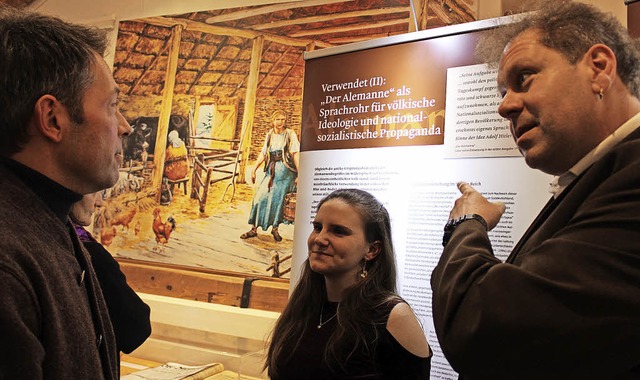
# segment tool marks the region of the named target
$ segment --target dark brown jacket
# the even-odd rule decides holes
[[[490,242],[481,224],[476,221],[463,222],[455,231],[432,275],[434,324],[443,352],[453,367],[466,378],[515,379],[591,379],[640,378],[637,368],[640,364],[640,130],[636,130],[610,152],[584,172],[555,200],[551,200],[528,229],[505,264],[493,256]]]

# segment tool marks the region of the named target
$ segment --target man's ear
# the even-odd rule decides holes
[[[369,244],[369,249],[367,253],[366,253],[364,257],[365,261],[369,261],[375,258],[380,253],[381,249],[381,242],[377,240]]]
[[[65,106],[60,103],[55,96],[49,94],[45,94],[38,99],[34,108],[34,115],[33,119],[35,123],[36,133],[40,134],[45,138],[55,142],[59,142],[62,140],[63,132],[62,126],[70,121],[68,112]]]
[[[617,61],[614,52],[607,46],[603,44],[596,44],[590,47],[583,57],[587,64],[591,74],[593,92],[597,94],[602,90],[603,94],[607,92],[614,80],[617,74]]]

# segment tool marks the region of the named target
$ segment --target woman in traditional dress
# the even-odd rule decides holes
[[[280,223],[291,224],[291,220],[285,220],[283,216],[285,195],[293,191],[297,180],[297,172],[299,164],[299,156],[300,146],[298,138],[294,131],[286,127],[286,113],[280,109],[273,112],[270,118],[273,126],[266,135],[264,144],[251,174],[252,183],[256,182],[256,173],[259,167],[264,163],[265,176],[261,181],[254,196],[248,222],[252,226],[250,230],[244,233],[239,237],[246,239],[257,236],[257,227],[261,227],[266,232],[271,226],[271,233],[275,241],[280,242],[282,238],[278,230]]]

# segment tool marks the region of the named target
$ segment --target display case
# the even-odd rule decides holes
[[[226,379],[233,377],[240,379],[268,379],[263,369],[265,357],[266,342],[280,313],[242,308],[140,293],[141,298],[151,307],[152,334],[149,339],[129,356],[161,363],[168,362],[176,362],[188,365],[201,365],[209,363],[221,363],[224,367]]]

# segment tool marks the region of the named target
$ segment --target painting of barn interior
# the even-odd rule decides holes
[[[304,69],[303,52],[405,33],[416,29],[416,11],[409,0],[306,0],[250,7],[222,9],[123,21],[119,24],[114,63],[114,77],[121,91],[120,108],[134,130],[123,142],[125,161],[117,185],[103,192],[103,204],[94,216],[92,231],[115,257],[275,277],[288,277],[292,247]],[[420,23],[431,27],[474,20],[473,0],[460,0],[456,2],[431,1],[429,7],[418,11]]]

